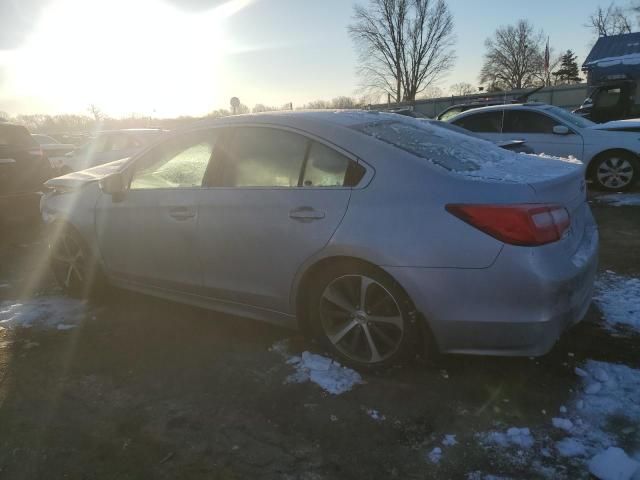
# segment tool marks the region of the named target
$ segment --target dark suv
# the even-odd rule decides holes
[[[52,177],[52,170],[49,162],[39,145],[32,137],[27,129],[23,126],[6,123],[0,123],[0,219],[29,216],[37,214],[39,210],[39,200],[43,182]]]

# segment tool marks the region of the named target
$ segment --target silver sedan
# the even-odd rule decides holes
[[[548,351],[566,328],[581,320],[589,306],[596,268],[598,234],[586,199],[583,164],[576,161],[508,153],[488,142],[395,114],[356,111],[348,112],[296,112],[239,116],[209,121],[165,137],[134,157],[50,180],[40,210],[50,229],[51,261],[55,275],[68,294],[86,296],[105,283],[203,307],[300,329],[320,341],[335,355],[353,366],[371,367],[395,363],[411,352],[424,336],[441,352],[510,355],[541,355]]]

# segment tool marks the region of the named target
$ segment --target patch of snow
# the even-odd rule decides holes
[[[629,326],[640,331],[640,278],[629,277],[620,275],[610,271],[607,271],[598,278],[596,282],[596,293],[594,297],[594,301],[602,311],[605,320],[609,325],[614,326],[621,324]]]
[[[490,475],[492,474],[483,474],[482,472],[478,471],[467,473],[466,480],[510,480],[509,477]]]
[[[367,409],[366,411],[369,416],[374,420],[379,421],[383,421],[387,418],[384,415],[380,414],[380,412],[374,409]]]
[[[0,303],[0,327],[7,328],[57,328],[61,330],[72,328],[80,323],[87,313],[87,306],[85,302],[64,297],[48,296],[46,297],[38,297],[21,301],[6,301]]]
[[[534,444],[534,440],[529,429],[530,428],[522,428],[510,427],[505,433],[499,432],[490,432],[485,436],[485,440],[502,447],[515,446],[527,449],[531,448]]]
[[[8,288],[12,286],[8,283],[0,283],[0,288]]]
[[[566,431],[570,433],[573,428],[573,424],[570,419],[560,418],[552,418],[552,423],[555,428],[561,429]]]
[[[585,446],[581,442],[574,438],[569,437],[556,442],[555,447],[557,451],[561,456],[566,457],[579,457],[586,456],[587,452]]]
[[[563,404],[559,409],[560,413],[567,413],[567,409]]]
[[[329,393],[336,395],[344,393],[350,390],[357,384],[363,383],[359,373],[349,368],[341,366],[338,362],[326,357],[306,351],[299,356],[289,356],[286,352],[286,342],[276,342],[270,349],[288,358],[286,362],[297,370],[292,374],[288,376],[285,382],[290,383],[303,383],[309,381],[313,382]]]
[[[601,480],[630,480],[640,469],[640,463],[628,457],[621,448],[611,447],[606,450],[596,455],[589,461],[588,465],[590,473]]]
[[[457,444],[456,435],[450,434],[445,434],[442,444],[445,446],[453,446]]]
[[[640,206],[640,194],[636,193],[633,194],[629,193],[616,193],[614,194],[600,195],[594,198],[599,202],[603,202],[613,206]]]
[[[601,68],[605,68],[618,65],[640,65],[640,53],[632,53],[614,57],[607,57],[595,60],[584,65],[587,66],[596,66]]]
[[[435,447],[427,456],[428,460],[432,463],[436,464],[440,462],[442,455],[442,449],[439,447]]]

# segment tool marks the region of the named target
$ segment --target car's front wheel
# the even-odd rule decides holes
[[[85,243],[81,236],[68,226],[59,226],[52,229],[49,239],[49,251],[51,268],[58,283],[68,295],[79,298],[88,298],[94,295],[101,286],[103,281],[98,262]]]
[[[384,272],[372,266],[355,262],[330,266],[316,277],[310,297],[309,312],[315,335],[331,352],[347,364],[358,367],[372,368],[393,365],[406,357],[413,345],[415,327],[410,300],[397,283]]]
[[[624,191],[631,188],[638,178],[640,169],[637,160],[630,154],[623,152],[613,152],[600,156],[594,160],[593,173],[592,178],[597,188],[606,191]]]

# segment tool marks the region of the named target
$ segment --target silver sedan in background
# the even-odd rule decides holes
[[[332,353],[353,366],[372,367],[395,363],[411,352],[423,334],[433,339],[433,346],[443,352],[509,355],[541,355],[549,350],[564,330],[582,319],[590,302],[596,267],[598,235],[586,198],[583,165],[576,161],[517,154],[483,141],[403,116],[373,112],[330,112],[326,111],[243,115],[213,120],[170,135],[131,158],[49,180],[50,191],[41,202],[42,216],[50,226],[51,263],[57,278],[69,294],[86,295],[103,282],[165,298],[300,329],[321,341]]]

